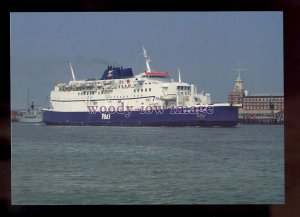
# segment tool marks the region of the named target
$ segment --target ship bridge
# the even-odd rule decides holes
[[[148,78],[170,78],[170,73],[168,72],[145,72],[145,77]]]
[[[150,79],[161,80],[161,79],[169,81],[171,77],[169,72],[143,72],[145,73],[141,73],[140,76],[143,79]]]

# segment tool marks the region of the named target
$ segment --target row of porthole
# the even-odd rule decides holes
[[[242,108],[247,109],[262,110],[270,110],[270,107],[268,106],[245,106]],[[274,109],[277,110],[282,110],[283,108],[283,106],[275,106]]]
[[[144,89],[134,89],[134,93],[137,92],[143,92]],[[147,89],[147,88],[146,87],[144,92],[147,92],[147,90],[150,92],[151,90],[151,88]]]

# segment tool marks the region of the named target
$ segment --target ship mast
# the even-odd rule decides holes
[[[26,102],[27,107],[29,107],[29,89],[27,89]]]
[[[72,62],[67,62],[69,63],[72,75],[73,81],[77,81],[76,80],[73,69],[71,63]]]
[[[179,66],[178,68],[178,82],[181,83],[181,78]]]
[[[152,71],[150,65],[151,60],[149,56],[148,56],[146,51],[144,47],[143,48],[143,54],[145,59],[146,65],[146,70],[147,72],[151,72]]]

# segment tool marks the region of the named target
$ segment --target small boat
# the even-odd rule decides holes
[[[35,108],[34,102],[32,100],[31,105],[27,106],[27,110],[25,112],[21,112],[19,116],[17,118],[18,121],[21,122],[35,123],[42,122],[42,114],[40,110]]]

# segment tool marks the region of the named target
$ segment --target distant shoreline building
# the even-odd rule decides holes
[[[284,115],[284,98],[283,94],[252,94],[247,90],[243,90],[243,81],[240,75],[240,71],[238,68],[238,75],[234,83],[234,90],[229,93],[228,98],[228,102],[233,105],[239,106],[239,118],[247,118],[269,117],[283,119]]]
[[[238,75],[235,81],[234,90],[231,92],[230,93],[228,98],[228,102],[232,104],[232,105],[241,106],[242,106],[243,102],[243,98],[247,95],[248,95],[248,92],[243,89],[243,80],[241,78],[240,73],[240,69],[238,69]]]

